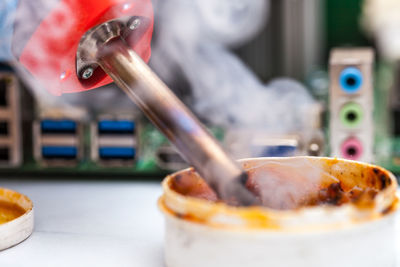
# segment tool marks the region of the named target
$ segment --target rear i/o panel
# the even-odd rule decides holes
[[[373,116],[374,106],[373,95],[374,91],[373,84],[373,74],[374,54],[371,48],[341,48],[332,50],[331,54],[330,63],[330,128],[329,128],[331,155],[347,159],[362,161],[370,163],[374,161],[373,151],[374,141],[374,123]]]
[[[21,128],[20,105],[20,90],[17,78],[12,72],[0,72],[0,167],[16,167],[21,165],[22,161],[22,145]]]

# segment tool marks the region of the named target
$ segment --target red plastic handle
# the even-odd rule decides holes
[[[60,95],[64,93],[79,92],[96,88],[113,82],[110,77],[105,76],[93,84],[85,85],[80,82],[76,74],[76,54],[79,42],[84,33],[94,26],[115,18],[130,16],[142,16],[151,19],[151,25],[132,48],[147,62],[150,58],[151,52],[151,42],[154,21],[152,5],[150,0],[61,0],[41,23],[32,36],[25,47],[19,59],[19,60],[43,86],[55,95]]]

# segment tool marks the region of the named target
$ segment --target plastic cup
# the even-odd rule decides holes
[[[194,170],[189,168],[167,176],[163,182],[163,193],[158,204],[166,219],[165,252],[166,267],[202,267],[241,266],[264,267],[268,266],[301,267],[317,266],[322,267],[352,267],[356,266],[371,267],[394,267],[396,262],[395,251],[395,214],[398,209],[397,182],[393,174],[377,166],[346,160],[326,158],[300,157],[292,158],[262,158],[241,160],[240,162],[249,175],[248,187],[255,192],[260,192],[260,198],[266,206],[260,207],[237,207],[229,206],[217,200],[215,194],[200,178]],[[260,191],[260,187],[270,187],[271,190]]]

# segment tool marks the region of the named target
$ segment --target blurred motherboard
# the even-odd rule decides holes
[[[400,95],[399,90],[400,64],[383,59],[379,54],[372,39],[367,36],[360,25],[364,1],[330,0],[323,1],[315,0],[271,0],[267,26],[252,39],[242,44],[229,48],[229,52],[236,56],[264,83],[278,77],[289,77],[303,84],[315,101],[306,118],[308,132],[294,129],[283,133],[245,127],[228,127],[198,114],[210,131],[235,158],[308,155],[315,156],[336,156],[376,163],[400,174]],[[62,175],[82,177],[102,177],[155,178],[187,166],[184,160],[167,140],[115,86],[110,86],[91,92],[57,98],[41,93],[25,86],[19,72],[4,64],[0,68],[0,172],[18,175]],[[166,82],[188,106],[192,107],[193,92],[190,87],[190,81],[183,70],[184,65],[166,68],[178,79]],[[163,69],[154,68],[163,79]],[[155,43],[162,39],[156,30]],[[363,85],[357,86],[358,79],[363,79]],[[349,64],[348,58],[354,60]]]

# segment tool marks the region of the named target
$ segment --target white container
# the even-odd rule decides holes
[[[355,188],[357,192],[374,191],[374,194],[365,193],[341,205],[299,205],[294,208],[283,210],[260,207],[233,207],[212,200],[215,196],[192,169],[187,169],[169,176],[163,182],[164,193],[158,203],[166,218],[165,261],[167,267],[218,267],[225,266],[234,267],[238,266],[265,267],[352,267],[356,266],[371,267],[394,267],[396,262],[395,251],[395,213],[398,209],[397,184],[395,177],[384,169],[372,165],[350,161],[326,158],[296,157],[294,158],[267,158],[242,160],[241,163],[251,177],[268,173],[278,173],[293,184],[297,184],[300,199],[302,190],[311,196],[326,187],[335,179],[339,179],[341,186],[345,192]],[[282,198],[292,197],[283,191]],[[367,195],[376,195],[369,199]],[[322,178],[315,180],[316,175]]]
[[[1,222],[6,218],[6,212],[9,214],[13,214],[12,209],[18,210],[17,214],[9,217],[16,217],[6,223],[0,223],[0,251],[6,249],[15,245],[21,242],[30,236],[33,230],[34,222],[34,217],[33,204],[31,200],[26,196],[14,191],[8,189],[0,188],[0,212]]]

